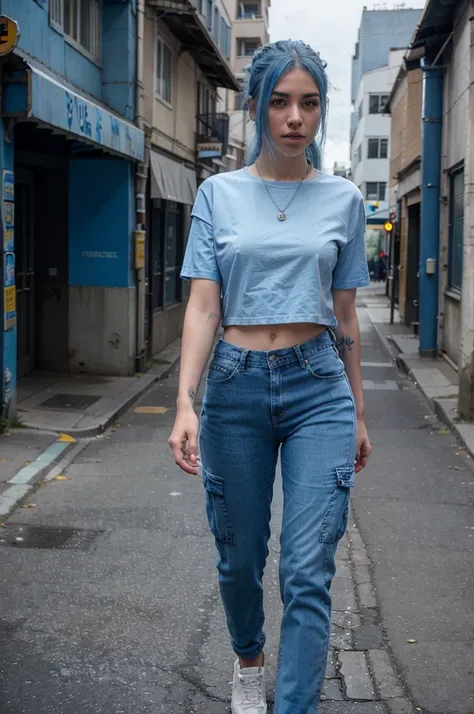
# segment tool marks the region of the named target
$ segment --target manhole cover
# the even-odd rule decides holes
[[[89,550],[95,539],[105,531],[56,527],[31,526],[25,525],[9,524],[0,529],[0,545],[21,548],[31,548],[63,550],[70,549]]]
[[[100,396],[79,395],[61,394],[57,394],[37,406],[40,408],[53,409],[70,409],[76,411],[83,411],[99,400]]]

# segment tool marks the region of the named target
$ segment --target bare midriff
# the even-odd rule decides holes
[[[327,326],[310,323],[291,323],[293,324],[270,325],[227,326],[224,330],[223,340],[244,349],[259,351],[266,351],[282,349],[302,344],[308,340],[319,335],[326,330]]]

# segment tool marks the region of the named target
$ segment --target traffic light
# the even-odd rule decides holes
[[[387,233],[391,233],[392,232],[394,227],[392,222],[391,221],[387,221],[384,225],[384,228]]]

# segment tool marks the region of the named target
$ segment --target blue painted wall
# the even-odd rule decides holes
[[[21,34],[19,43],[19,47],[30,56],[46,65],[50,69],[67,79],[76,86],[90,94],[100,98],[102,93],[102,73],[99,67],[65,41],[64,36],[49,25],[49,11],[45,5],[41,6],[34,0],[0,0],[1,12],[9,16],[18,22]]]
[[[102,101],[124,117],[133,120],[135,113],[135,86],[136,64],[136,13],[135,0],[107,0],[101,7],[102,17],[101,58],[98,65],[72,46],[62,34],[49,24],[49,0],[43,0],[39,3],[35,0],[0,0],[0,11],[18,22],[21,32],[19,47],[27,54],[80,89]]]
[[[70,161],[69,234],[69,284],[81,286],[125,287],[133,286],[132,242],[131,237],[134,219],[133,208],[134,165],[129,162],[118,159],[78,159]]]
[[[358,46],[352,64],[352,101],[355,101],[358,88],[363,74],[388,64],[388,53],[390,49],[409,47],[413,33],[422,13],[422,9],[404,9],[406,10],[386,11],[381,10],[375,11],[363,10],[359,33]]]
[[[135,3],[130,4],[125,2],[115,3],[107,2],[103,8],[103,42],[102,46],[103,68],[103,100],[117,111],[130,120],[135,120],[135,87],[137,44]]]
[[[4,270],[5,262],[4,230],[1,234],[2,242],[0,253],[1,259],[0,273],[1,281],[1,294],[0,303],[2,308],[1,312],[0,337],[0,363],[1,371],[0,376],[1,380],[0,389],[0,413],[11,417],[16,400],[17,347],[17,327],[4,332],[4,317],[3,290],[5,278]],[[14,165],[14,153],[13,140],[9,136],[9,141],[5,141],[5,124],[0,119],[0,206],[3,212],[4,184],[4,170],[13,171]]]

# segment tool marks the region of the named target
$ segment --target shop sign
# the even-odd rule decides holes
[[[223,146],[222,142],[208,142],[206,143],[199,143],[197,146],[197,152],[198,158],[221,158],[223,151]]]
[[[5,15],[0,15],[0,57],[10,54],[15,48],[19,40],[20,34],[18,23]]]
[[[116,116],[97,104],[64,86],[57,80],[36,67],[31,67],[31,92],[32,98],[29,116],[40,120],[50,125],[75,135],[84,140],[89,141],[135,160],[142,161],[144,157],[144,134],[132,123]]]

